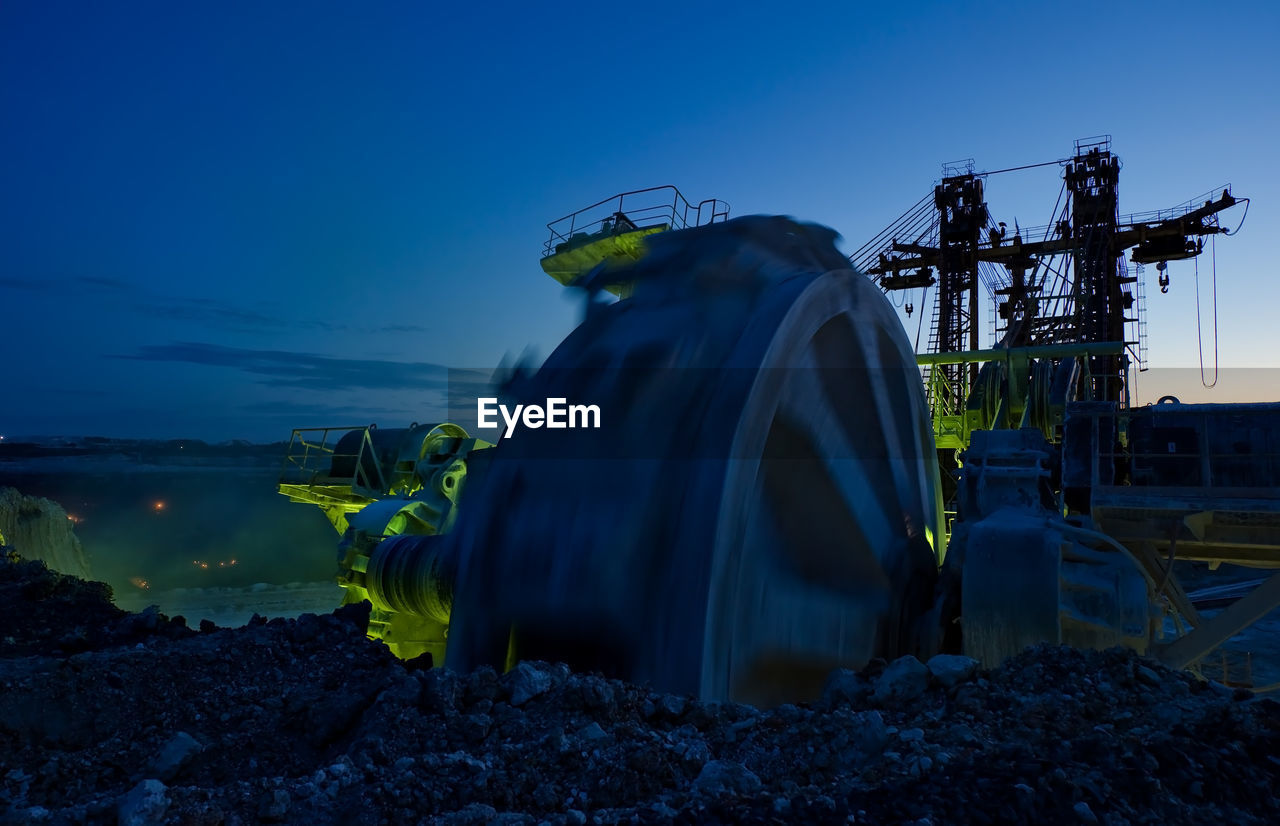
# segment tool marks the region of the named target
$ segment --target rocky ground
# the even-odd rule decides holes
[[[487,669],[465,676],[400,662],[362,634],[366,615],[350,608],[328,615],[195,630],[155,612],[130,615],[110,605],[105,587],[49,572],[41,563],[5,561],[0,569],[0,819],[12,823],[202,824],[297,823],[389,824],[776,823],[1274,823],[1280,802],[1280,703],[1175,673],[1126,652],[1083,653],[1061,648],[1034,649],[988,673],[959,657],[877,663],[861,674],[835,672],[820,704],[763,711],[736,704],[702,703],[548,665],[526,663],[504,676]]]

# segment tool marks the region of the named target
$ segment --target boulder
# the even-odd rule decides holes
[[[931,671],[914,656],[907,655],[896,660],[886,667],[876,682],[873,696],[877,702],[896,701],[909,701],[921,696],[927,689]]]
[[[976,674],[979,664],[977,660],[969,657],[960,655],[938,654],[928,660],[926,666],[929,672],[936,681],[943,686],[949,688],[970,679]]]
[[[759,777],[739,763],[727,760],[712,760],[705,764],[693,784],[695,789],[706,792],[725,791],[743,794],[748,794],[761,790],[762,784]]]
[[[193,736],[181,730],[171,738],[161,750],[153,762],[151,768],[152,775],[164,782],[169,782],[176,778],[182,771],[202,749],[201,745]]]
[[[522,662],[512,671],[510,680],[511,696],[510,702],[512,706],[522,706],[530,700],[548,691],[552,685],[552,676],[545,671],[539,669],[530,663]]]
[[[170,803],[166,786],[158,780],[146,778],[121,797],[117,808],[118,826],[157,826],[163,822]]]

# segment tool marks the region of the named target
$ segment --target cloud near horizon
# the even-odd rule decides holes
[[[261,383],[268,386],[330,391],[342,389],[390,390],[434,390],[447,393],[450,383],[450,369],[442,365],[424,362],[404,362],[370,359],[348,359],[291,351],[246,349],[193,342],[177,342],[164,345],[144,345],[133,354],[109,356],[118,359],[161,362],[175,362],[236,369],[262,378]]]
[[[85,276],[41,278],[0,276],[0,289],[53,294],[75,294],[91,289],[114,293],[123,300],[126,294],[132,294],[133,302],[122,307],[148,318],[200,323],[212,328],[234,332],[267,334],[291,330],[312,330],[324,332],[356,332],[374,335],[390,333],[419,333],[428,331],[426,326],[414,323],[400,323],[366,326],[337,323],[321,319],[293,318],[265,313],[231,303],[207,297],[184,297],[155,293],[138,284],[120,279],[100,276]]]

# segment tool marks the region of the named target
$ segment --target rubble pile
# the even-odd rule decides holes
[[[1273,823],[1280,804],[1280,703],[1198,680],[1122,651],[1084,653],[1062,648],[1033,649],[991,672],[959,656],[876,664],[861,673],[834,672],[819,703],[763,711],[741,704],[697,702],[543,663],[523,663],[503,676],[487,668],[465,675],[398,661],[363,635],[368,613],[351,606],[329,615],[196,630],[158,614],[129,615],[110,607],[105,588],[50,574],[39,562],[0,563],[4,629],[0,660],[0,820],[16,823],[207,824],[296,823],[394,824],[777,823]]]

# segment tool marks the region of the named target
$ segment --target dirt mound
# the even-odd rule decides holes
[[[191,633],[182,621],[169,620],[153,610],[130,614],[112,605],[110,587],[103,583],[87,581],[53,571],[42,560],[31,561],[9,556],[0,565],[0,647],[4,657],[32,655],[58,656],[134,643],[152,635],[179,637]]]
[[[748,706],[698,702],[544,664],[524,663],[504,676],[485,668],[466,676],[400,662],[362,634],[368,614],[355,609],[197,633],[154,613],[143,621],[110,608],[102,588],[61,578],[51,587],[42,565],[8,563],[2,567],[8,636],[0,663],[0,790],[8,822],[174,824],[321,823],[833,823],[1074,822],[1078,823],[1273,823],[1280,770],[1280,705],[1174,673],[1126,652],[1083,653],[1054,647],[1028,651],[996,671],[980,672],[964,657],[879,663],[860,674],[835,672],[820,704],[763,711]],[[49,616],[103,620],[104,634],[86,634],[87,647],[69,654]]]

